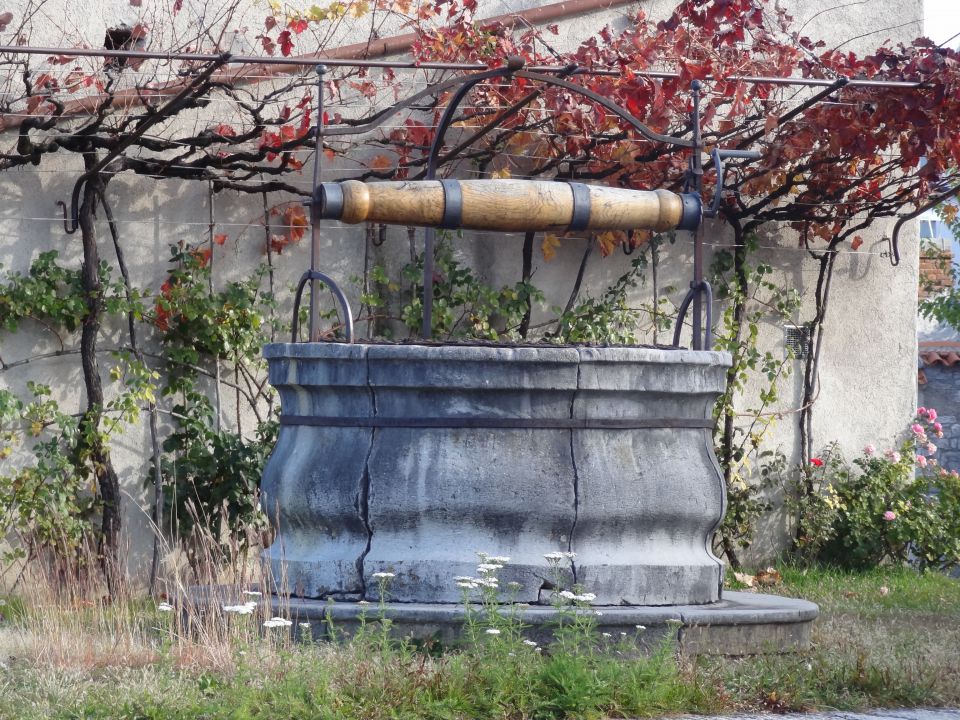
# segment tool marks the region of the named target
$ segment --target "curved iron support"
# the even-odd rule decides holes
[[[702,295],[704,296],[705,314],[702,342],[700,336],[693,336],[691,346],[694,350],[712,350],[712,304],[713,300],[711,284],[705,280],[701,280],[699,284],[692,283],[690,288],[680,306],[674,332],[673,346],[680,347],[680,336],[685,316],[692,301]]]
[[[715,148],[711,153],[711,157],[716,173],[715,187],[714,194],[710,206],[703,211],[703,216],[707,218],[715,218],[719,213],[725,170],[724,159],[745,159],[756,160],[762,157],[760,151],[732,150],[723,150]]]
[[[939,194],[936,198],[925,203],[914,211],[910,213],[900,216],[894,226],[890,240],[890,260],[893,267],[898,266],[900,262],[899,241],[899,235],[903,225],[921,215],[928,210],[933,208],[954,197],[960,196],[960,183],[945,192]]]
[[[462,80],[462,84],[448,103],[438,124],[428,156],[425,176],[427,180],[434,180],[436,176],[437,162],[445,134],[450,125],[459,106],[469,92],[478,84],[486,80],[514,74],[523,67],[523,61],[520,57],[510,56],[505,66],[476,74]],[[421,336],[426,339],[432,338],[432,318],[435,232],[433,228],[426,228],[424,235],[424,261],[423,282],[424,294]]]
[[[628,123],[642,135],[652,141],[681,147],[690,148],[694,147],[694,140],[689,140],[673,136],[660,134],[652,130],[630,113],[607,98],[583,87],[560,78],[527,71],[519,71],[515,76],[560,87],[585,97],[599,104]]]
[[[151,127],[160,121],[168,119],[170,113],[191,96],[197,89],[208,81],[214,72],[230,60],[231,54],[227,52],[220,55],[195,77],[173,98],[143,120],[103,158],[77,179],[71,194],[69,216],[66,203],[57,200],[57,206],[63,210],[64,229],[67,234],[74,234],[79,226],[79,214],[80,196],[86,182],[102,171],[125,150],[135,142]]]
[[[305,285],[309,281],[319,280],[329,288],[341,306],[344,317],[344,333],[348,343],[354,343],[354,329],[352,313],[348,300],[342,290],[333,279],[324,273],[317,270],[308,270],[301,277],[298,283],[294,300],[291,342],[294,343],[298,342],[299,328],[299,310]]]

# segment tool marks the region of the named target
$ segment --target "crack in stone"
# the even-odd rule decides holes
[[[570,452],[573,475],[574,515],[568,538],[568,552],[573,552],[574,535],[578,519],[579,509],[579,479],[574,444],[574,429],[570,429]],[[580,387],[581,379],[582,358],[578,352],[577,375],[576,386],[571,396],[569,416],[572,421],[574,415],[574,406],[577,393]],[[578,584],[576,559],[571,558],[571,570],[574,584]]]
[[[361,599],[366,599],[367,585],[365,575],[365,559],[371,549],[373,533],[369,520],[369,498],[371,481],[369,469],[369,462],[374,445],[377,428],[371,428],[370,443],[364,461],[360,488],[357,498],[357,507],[359,516],[367,534],[367,541],[363,551],[356,561],[356,567],[359,578]],[[370,371],[369,358],[365,356],[367,371],[367,385],[373,416],[377,416],[376,396],[370,382]]]

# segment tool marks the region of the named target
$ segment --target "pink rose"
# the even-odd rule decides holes
[[[937,446],[931,442],[929,442],[926,446],[926,450],[928,454],[935,454],[937,451]]]
[[[885,457],[889,460],[895,463],[900,462],[901,457],[899,453],[890,449],[889,449],[884,452]]]
[[[927,416],[928,420],[932,422],[936,420],[938,415],[937,416],[937,411],[932,408],[927,410]]]
[[[896,513],[888,509],[883,516],[884,521],[894,521],[897,517]]]
[[[928,461],[925,456],[920,455],[916,457],[916,463],[922,468],[926,468]]]
[[[933,423],[933,428],[936,433],[941,433],[942,431],[942,425],[938,422]]]
[[[914,423],[911,427],[912,432],[916,435],[919,436],[924,434],[924,430],[922,426],[918,423]]]
[[[868,456],[872,456],[875,454],[876,450],[875,446],[871,444],[867,444],[863,449],[864,454]]]
[[[927,409],[925,407],[921,406],[922,407],[919,407],[916,414],[920,417],[925,417],[927,413]]]

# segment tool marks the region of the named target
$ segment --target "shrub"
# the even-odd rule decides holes
[[[815,560],[850,568],[866,568],[885,562],[913,562],[921,568],[947,569],[960,565],[960,474],[939,467],[935,455],[937,449],[930,437],[943,437],[935,409],[920,408],[905,438],[897,449],[888,449],[881,454],[870,444],[848,465],[834,442],[819,457],[811,459],[800,471],[798,488],[806,486],[811,492],[793,492],[791,502],[803,531],[796,539],[796,551],[803,560]]]

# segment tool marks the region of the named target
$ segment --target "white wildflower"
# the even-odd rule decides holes
[[[172,604],[166,602],[162,602],[157,605],[157,610],[161,612],[171,612],[174,608]]]
[[[560,553],[563,558],[569,559],[571,560],[576,558],[576,553],[574,552],[564,552]]]
[[[596,595],[592,593],[583,593],[585,594],[575,595],[574,600],[581,602],[591,602],[596,599]]]
[[[558,594],[562,597],[568,600],[574,600],[578,597],[576,594],[568,590],[563,590]]]
[[[477,582],[473,581],[459,581],[455,584],[460,588],[465,589],[475,589],[479,586]]]
[[[356,603],[359,605],[368,605],[370,604],[369,601],[365,600],[360,600]]]
[[[599,617],[604,615],[603,614],[602,611],[596,611],[595,610],[594,615]]]
[[[311,625],[309,622],[300,622],[298,627],[305,629],[310,629]]]
[[[501,631],[499,629],[493,628],[489,628],[485,630],[486,634],[493,635],[500,635]]]
[[[634,627],[638,630],[643,631],[647,629],[646,626],[639,624],[638,624]]]
[[[475,580],[477,585],[489,588],[498,588],[499,581],[494,577],[482,577]]]
[[[243,591],[243,594],[247,596],[256,597],[261,597],[262,593],[258,591]]]
[[[544,558],[549,561],[558,561],[564,559],[564,553],[558,552],[552,552],[544,555]]]
[[[274,617],[262,623],[265,628],[288,627],[292,625],[292,621],[285,619],[281,617]]]
[[[457,576],[453,578],[455,582],[473,582],[474,578],[470,576]]]
[[[478,565],[477,572],[481,574],[487,574],[502,569],[503,565],[496,563],[483,563]]]
[[[627,633],[622,631],[620,633],[621,636],[626,637],[627,635]]]
[[[257,608],[257,603],[253,601],[249,601],[239,605],[224,605],[223,608],[224,612],[245,615],[250,614]]]
[[[524,639],[523,642],[524,644],[529,646],[532,647],[536,647],[539,645],[536,642],[528,639]]]
[[[603,637],[607,637],[608,638],[612,637],[611,633],[607,632],[603,632],[602,635]]]
[[[502,556],[494,556],[487,558],[486,562],[494,563],[504,565],[510,562],[510,557]]]
[[[377,572],[372,574],[372,578],[377,579],[390,579],[395,577],[395,573],[389,572]]]

